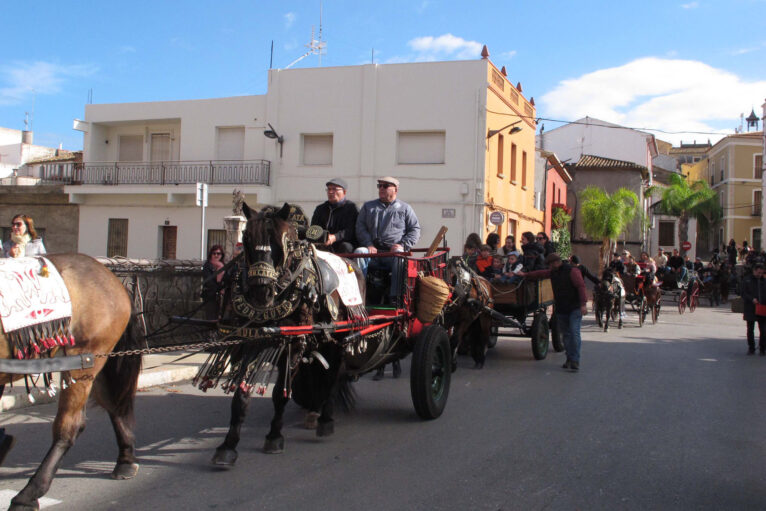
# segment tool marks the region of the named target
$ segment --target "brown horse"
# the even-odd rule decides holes
[[[109,270],[92,258],[78,254],[46,255],[59,272],[68,290],[72,307],[71,329],[76,346],[63,348],[66,355],[95,354],[94,367],[62,373],[62,378],[70,383],[60,394],[57,414],[54,420],[52,445],[35,473],[24,488],[13,498],[10,510],[38,509],[38,501],[48,490],[65,454],[85,427],[85,404],[92,390],[97,402],[108,411],[117,439],[119,453],[112,477],[116,479],[128,479],[136,475],[138,466],[134,451],[134,420],[133,405],[141,362],[140,356],[113,358],[100,357],[116,349],[132,349],[138,347],[138,330],[136,322],[131,317],[131,299],[122,284]],[[12,358],[11,347],[5,335],[0,332],[0,358]],[[0,387],[24,376],[0,373]]]
[[[446,328],[455,327],[450,341],[453,352],[453,370],[457,359],[457,353],[466,341],[466,334],[468,334],[469,350],[477,369],[483,368],[489,343],[492,319],[484,307],[492,305],[492,289],[490,283],[484,278],[472,271],[460,257],[454,257],[448,262],[447,273],[447,280],[452,288],[452,295],[450,303],[446,306],[444,314]]]

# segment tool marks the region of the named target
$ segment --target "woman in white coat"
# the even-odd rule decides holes
[[[9,254],[12,243],[15,243],[20,249],[19,257],[29,257],[46,254],[46,250],[41,239],[38,235],[34,227],[34,222],[32,218],[26,215],[19,214],[13,217],[11,225],[11,239],[3,242],[3,253],[5,257],[9,257]]]

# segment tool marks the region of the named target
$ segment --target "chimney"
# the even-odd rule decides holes
[[[33,144],[33,133],[34,132],[26,130],[22,131],[22,138],[21,142],[24,144]]]

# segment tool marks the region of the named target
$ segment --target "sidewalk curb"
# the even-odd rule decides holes
[[[139,377],[137,389],[141,390],[157,386],[191,380],[196,374],[201,364],[189,364],[165,368],[158,370],[143,370]],[[0,401],[0,413],[12,410],[21,409],[57,401],[59,395],[51,396],[44,390],[39,387],[32,390],[33,402],[29,401],[23,381],[16,382],[13,388],[6,386],[5,392]]]

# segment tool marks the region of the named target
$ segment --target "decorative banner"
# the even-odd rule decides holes
[[[71,301],[65,285],[59,273],[49,260],[31,256],[30,258],[0,258],[0,319],[3,329],[7,333],[23,328],[62,319],[70,318],[72,313]]]
[[[343,302],[348,307],[364,304],[359,290],[356,274],[351,268],[348,263],[338,256],[329,252],[316,250],[317,256],[328,263],[339,278],[339,282],[338,291]]]

